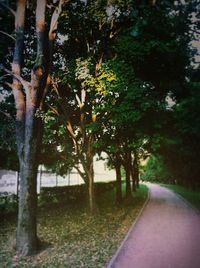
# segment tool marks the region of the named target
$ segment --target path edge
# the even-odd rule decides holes
[[[122,241],[119,246],[117,250],[111,259],[108,263],[109,264],[105,267],[107,268],[111,268],[115,267],[113,265],[119,253],[123,247],[126,241],[127,241],[130,234],[135,227],[135,226],[139,220],[144,211],[146,207],[149,202],[150,198],[150,189],[146,183],[144,184],[147,186],[148,190],[147,196],[146,200],[136,218],[133,222],[127,233]]]

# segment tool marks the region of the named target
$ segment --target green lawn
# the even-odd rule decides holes
[[[177,185],[165,184],[161,184],[164,186],[172,190],[181,196],[185,199],[200,211],[200,190],[198,191],[193,191],[185,187]]]
[[[15,222],[12,218],[8,219],[4,218],[0,225],[0,267],[70,267],[70,268],[81,267],[93,268],[104,267],[116,250],[136,217],[140,211],[147,197],[147,186],[141,185],[139,190],[135,193],[132,201],[119,207],[114,206],[114,191],[107,192],[98,196],[98,202],[100,214],[94,218],[89,216],[85,208],[85,204],[78,204],[74,203],[69,205],[62,205],[56,204],[48,209],[40,208],[38,215],[38,233],[41,240],[45,242],[44,247],[37,255],[29,257],[18,257],[13,249],[11,245],[15,234]]]

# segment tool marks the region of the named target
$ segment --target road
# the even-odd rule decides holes
[[[200,268],[200,214],[187,203],[170,190],[155,184],[148,184],[150,193],[149,200],[141,215],[133,225],[130,230],[127,236],[107,267],[108,268]]]

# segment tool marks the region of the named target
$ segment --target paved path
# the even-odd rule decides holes
[[[128,235],[116,254],[113,258],[107,268],[200,268],[200,214],[199,214],[180,198],[171,191],[163,187],[153,184],[148,184],[150,191],[150,198],[148,203],[135,225],[133,225]]]

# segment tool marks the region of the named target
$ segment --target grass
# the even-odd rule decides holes
[[[182,186],[176,185],[166,184],[164,184],[162,185],[172,190],[176,193],[183,197],[185,199],[190,203],[196,208],[200,211],[200,191],[194,191]]]
[[[108,262],[117,249],[132,223],[140,211],[147,197],[147,186],[141,185],[138,191],[134,195],[133,201],[127,202],[118,207],[114,206],[114,190],[105,193],[98,196],[98,203],[100,212],[98,216],[94,217],[89,216],[85,208],[85,204],[75,204],[59,206],[59,204],[55,205],[49,209],[41,208],[38,214],[38,234],[41,240],[46,242],[46,246],[38,254],[28,257],[21,257],[17,256],[11,245],[16,231],[15,220],[11,218],[3,220],[1,224],[0,236],[0,267],[66,267],[74,268],[83,267],[92,268],[105,267]]]

